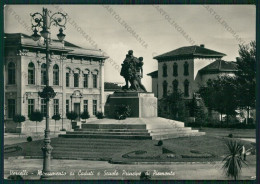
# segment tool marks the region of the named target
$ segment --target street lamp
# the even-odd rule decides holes
[[[50,51],[49,46],[51,38],[50,39],[50,34],[49,30],[52,25],[56,26],[60,28],[59,34],[57,34],[59,41],[63,41],[65,37],[65,34],[63,34],[63,27],[64,29],[67,21],[67,14],[65,14],[58,12],[54,13],[50,16],[51,12],[45,8],[43,8],[42,14],[37,12],[33,14],[31,14],[32,28],[34,34],[31,36],[34,41],[38,41],[42,36],[44,39],[44,43],[46,47],[46,63],[47,67],[46,72],[46,85],[42,91],[43,92],[38,92],[38,93],[40,97],[45,99],[46,101],[46,107],[47,111],[46,118],[46,126],[44,140],[44,146],[42,147],[43,155],[43,167],[41,179],[44,179],[48,177],[48,173],[51,171],[50,166],[51,152],[53,148],[52,148],[50,144],[51,140],[50,140],[49,117],[49,103],[50,99],[54,98],[56,94],[51,86],[49,86],[49,59]],[[40,33],[41,35],[38,34],[39,29],[41,29]]]

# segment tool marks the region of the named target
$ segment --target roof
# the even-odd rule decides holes
[[[217,60],[212,63],[206,66],[200,70],[198,71],[201,73],[210,73],[227,72],[233,72],[237,71],[237,65],[236,63],[232,61]]]
[[[53,39],[50,45],[50,49],[53,50],[55,50],[67,52],[68,56],[69,55],[81,56],[90,57],[102,58],[105,59],[109,57],[103,53],[100,49],[90,48],[90,47],[86,49],[78,46],[67,41],[64,41],[63,43],[58,40]],[[6,46],[13,46],[19,44],[22,46],[27,47],[29,47],[43,49],[45,48],[43,44],[35,41],[31,38],[32,37],[22,33],[5,33],[5,38],[9,40],[6,42]]]
[[[226,56],[226,54],[212,50],[208,49],[203,46],[199,46],[195,45],[193,46],[188,46],[179,48],[171,51],[154,57],[154,59],[158,59],[156,60],[171,58],[185,56],[195,56],[212,57],[217,57],[222,58],[220,57]]]
[[[155,71],[154,71],[150,73],[147,74],[147,75],[152,77],[153,78],[158,78],[158,70],[157,70]]]

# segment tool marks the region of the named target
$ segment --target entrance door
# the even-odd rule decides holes
[[[76,120],[79,121],[80,119],[80,103],[74,103],[74,113],[75,111],[78,115],[78,116]]]

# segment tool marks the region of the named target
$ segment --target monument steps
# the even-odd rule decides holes
[[[120,121],[119,120],[120,124],[111,124],[108,120],[107,122],[105,118],[103,122],[102,120],[102,124],[97,123],[100,121],[96,121],[97,122],[96,125],[94,120],[94,122],[85,124],[82,124],[82,128],[83,130],[86,129],[140,129],[142,130],[146,128],[146,125],[144,124],[124,124],[124,123]],[[116,121],[118,120],[113,120]]]
[[[150,133],[159,132],[170,132],[174,130],[183,131],[189,131],[193,129],[190,127],[169,127],[171,128],[167,128],[155,129],[148,129],[149,134]]]
[[[138,140],[147,139],[159,140],[189,136],[194,136],[205,135],[197,130],[193,130],[189,127],[185,127],[183,122],[176,121],[163,118],[159,117],[153,117],[149,118],[128,118],[124,120],[107,119],[103,119],[97,120],[82,124],[80,129],[76,129],[73,131],[69,131],[65,134],[59,135],[59,137],[68,138],[99,138],[104,139],[102,138],[109,139],[130,139],[134,140],[134,139]]]
[[[143,134],[129,135],[130,134],[125,135],[103,134],[99,133],[101,134],[63,134],[59,135],[59,137],[70,138],[98,138],[115,139],[140,139],[138,140],[143,139],[152,139],[152,137],[151,136],[141,135]]]
[[[147,132],[108,132],[92,131],[76,131],[74,132],[66,132],[66,134],[85,134],[83,135],[88,134],[100,134],[105,135],[103,134],[110,135],[138,135],[136,136],[140,135],[149,136],[151,135],[146,131]]]
[[[154,135],[153,138],[155,140],[172,139],[175,138],[185,137],[200,136],[205,135],[205,132],[191,132],[187,133],[173,134],[168,134]]]
[[[151,136],[158,135],[173,134],[177,134],[175,135],[179,134],[190,133],[198,132],[198,130],[179,130],[171,129],[173,130],[168,130],[164,132],[160,131],[159,132],[153,131],[155,132],[150,132],[150,134]]]
[[[94,132],[98,131],[99,132],[146,132],[147,134],[148,130],[144,129],[91,129],[87,128],[89,129],[84,128],[86,129],[77,129],[77,131],[82,132],[88,131],[91,132],[91,131]]]

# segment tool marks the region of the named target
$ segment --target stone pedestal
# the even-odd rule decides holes
[[[110,95],[109,96],[105,105],[105,116],[109,118],[114,118],[116,110],[122,105],[129,105],[130,109],[131,109],[131,113],[130,117],[137,117],[144,118],[153,117],[157,117],[157,98],[153,96],[155,95],[153,93],[143,92],[115,92],[114,94]]]

